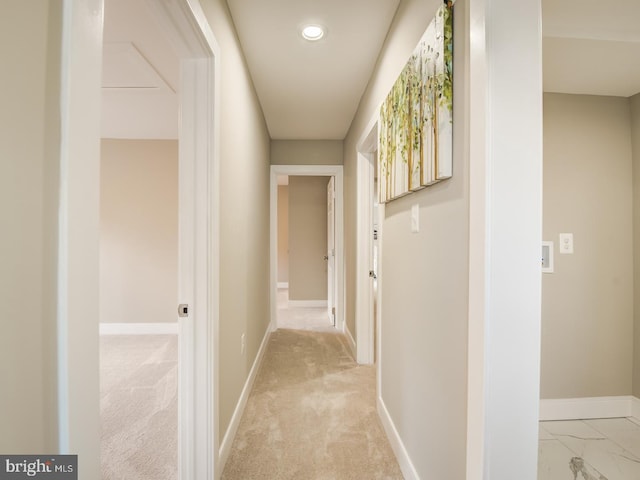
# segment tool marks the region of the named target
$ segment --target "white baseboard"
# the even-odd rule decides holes
[[[288,289],[289,287],[289,283],[287,282],[278,282],[277,284],[277,288],[280,289]]]
[[[233,441],[236,435],[240,422],[243,413],[250,393],[264,356],[270,335],[272,331],[271,324],[267,329],[264,336],[255,359],[233,414],[229,425],[220,445],[219,452],[219,471],[222,472],[230,454]]]
[[[632,399],[631,416],[635,417],[636,419],[640,419],[640,399],[634,396]]]
[[[615,396],[611,397],[595,397],[564,399],[542,399],[540,402],[540,421],[568,420],[591,419],[602,418],[616,418],[633,416],[637,416],[634,411],[640,414],[640,400],[632,396]]]
[[[356,343],[351,332],[345,322],[344,331],[344,332],[346,336],[354,359],[357,359],[357,350]]]
[[[179,328],[177,322],[169,322],[165,323],[99,323],[99,331],[100,335],[147,335],[170,334],[178,334]]]
[[[399,434],[381,397],[378,396],[377,400],[378,412],[380,419],[400,467],[405,480],[419,480],[418,474],[412,462]]]
[[[327,300],[289,300],[289,306],[295,308],[319,308],[323,307],[326,308],[328,304]]]

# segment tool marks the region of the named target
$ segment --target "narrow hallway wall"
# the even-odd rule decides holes
[[[46,255],[52,246],[55,252],[55,237],[44,235],[47,218],[45,189],[48,182],[45,152],[45,93],[47,89],[47,40],[49,7],[46,2],[27,2],[14,0],[3,3],[0,18],[0,57],[3,63],[0,118],[0,196],[0,214],[5,227],[0,238],[0,293],[3,306],[3,331],[0,337],[0,382],[4,386],[0,398],[0,451],[4,454],[40,453],[52,447],[47,441],[47,422],[55,420],[56,410],[49,409],[44,354],[47,328],[55,330],[55,318],[46,311],[46,290],[50,279],[45,277]]]
[[[272,140],[270,147],[270,160],[272,165],[343,165],[343,140]]]
[[[465,23],[468,6],[466,0],[458,0],[455,5],[454,29],[454,159],[452,179],[386,204],[382,230],[381,286],[382,294],[381,357],[381,397],[420,478],[466,478],[467,350],[469,184],[466,139],[466,78],[465,63],[468,27]],[[346,210],[345,214],[347,275],[347,320],[350,331],[355,332],[355,292],[357,161],[357,143],[380,103],[386,96],[441,3],[434,0],[422,1],[401,2],[372,77],[345,142],[345,174]],[[411,207],[419,204],[421,230],[416,234],[411,234]]]
[[[220,167],[220,283],[219,374],[220,382],[219,427],[220,441],[224,437],[261,343],[270,324],[269,295],[269,205],[270,201],[269,186],[270,165],[269,156],[270,139],[259,102],[256,95],[227,5],[224,0],[201,0],[201,4],[220,47],[221,64]],[[246,334],[246,352],[241,353],[241,337]]]

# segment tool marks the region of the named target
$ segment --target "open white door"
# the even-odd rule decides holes
[[[179,159],[179,274],[178,291],[179,313],[178,411],[178,479],[183,480],[208,479],[218,478],[219,441],[218,434],[218,366],[217,361],[219,300],[219,146],[219,48],[200,3],[196,0],[164,0],[146,2],[167,34],[181,61]]]
[[[328,284],[327,296],[328,313],[330,322],[334,327],[336,324],[336,299],[335,264],[335,177],[330,177],[327,189],[327,231],[328,235],[327,240],[327,278]]]

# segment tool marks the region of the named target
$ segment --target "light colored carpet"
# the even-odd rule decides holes
[[[376,413],[375,394],[375,368],[370,366],[358,366],[350,355],[346,341],[341,334],[292,330],[277,330],[271,336],[261,369],[257,377],[232,447],[230,456],[222,476],[223,480],[277,479],[336,480],[403,479],[402,475]]]
[[[289,302],[288,289],[278,289],[277,294],[277,327],[283,329],[309,330],[318,331],[335,332],[336,330],[330,322],[328,314],[328,309],[325,307],[298,307],[294,308],[289,306]]]
[[[110,335],[100,337],[101,450],[102,480],[176,480],[177,473],[177,335]]]

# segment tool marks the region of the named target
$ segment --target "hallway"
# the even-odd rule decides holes
[[[331,332],[332,327],[320,327],[321,332],[308,323],[300,325],[299,330],[279,329],[272,333],[261,368],[256,379],[222,476],[223,480],[266,479],[403,479],[402,475],[376,412],[375,367],[358,365],[351,356],[347,342],[343,335]],[[310,309],[288,309],[283,302],[287,291],[280,290],[279,295],[279,318],[284,311],[289,322],[296,318],[312,319],[315,312],[302,312]]]
[[[179,109],[178,148],[178,286],[160,297],[182,334],[178,350],[178,471],[185,480],[232,478],[401,478],[399,466],[407,479],[460,479],[475,475],[502,480],[535,470],[541,355],[540,249],[542,209],[541,5],[539,1],[480,3],[456,0],[454,20],[438,38],[447,41],[447,73],[457,72],[442,85],[453,108],[442,131],[451,131],[451,178],[384,204],[380,210],[380,289],[376,323],[378,367],[358,366],[353,359],[354,343],[360,359],[370,360],[372,341],[367,244],[376,131],[383,103],[398,82],[444,2],[440,1],[263,2],[256,0],[181,0],[145,1],[172,45],[129,39],[105,49],[107,0],[60,2],[6,1],[0,17],[5,75],[2,154],[3,232],[2,288],[6,303],[3,337],[2,409],[0,442],[2,454],[74,453],[83,479],[101,478],[99,342],[104,264],[100,259],[102,191],[101,114],[107,110],[102,94],[120,92],[129,107],[131,94],[140,93],[159,111],[158,93],[174,94]],[[275,170],[299,176],[321,167],[339,178],[342,201],[334,223],[344,230],[336,247],[338,270],[335,319],[340,333],[295,327],[275,331],[274,218],[271,214]],[[625,335],[626,350],[609,341],[584,350],[629,359],[630,334]],[[181,72],[173,83],[154,51],[178,54]],[[102,77],[111,47],[124,67],[120,78]],[[146,177],[115,176],[145,199]],[[401,192],[410,169],[396,161],[393,188]],[[140,225],[154,219],[116,195]],[[302,26],[327,27],[324,38],[305,39]],[[576,260],[584,251],[584,234],[558,223],[563,232],[576,232]],[[156,253],[159,244],[132,235],[126,239]],[[629,361],[620,373],[626,395],[631,379]],[[149,272],[159,279],[167,268],[146,261]],[[397,129],[407,148],[414,128]],[[132,290],[121,282],[108,291],[114,295]],[[616,16],[597,13],[595,20],[615,22]],[[422,113],[436,113],[437,95]],[[597,154],[601,166],[609,165],[609,154]],[[436,123],[422,114],[422,128]],[[581,355],[599,368],[600,358]],[[578,1],[565,6],[579,14]],[[131,263],[107,264],[125,270]],[[154,166],[146,176],[160,177]]]

